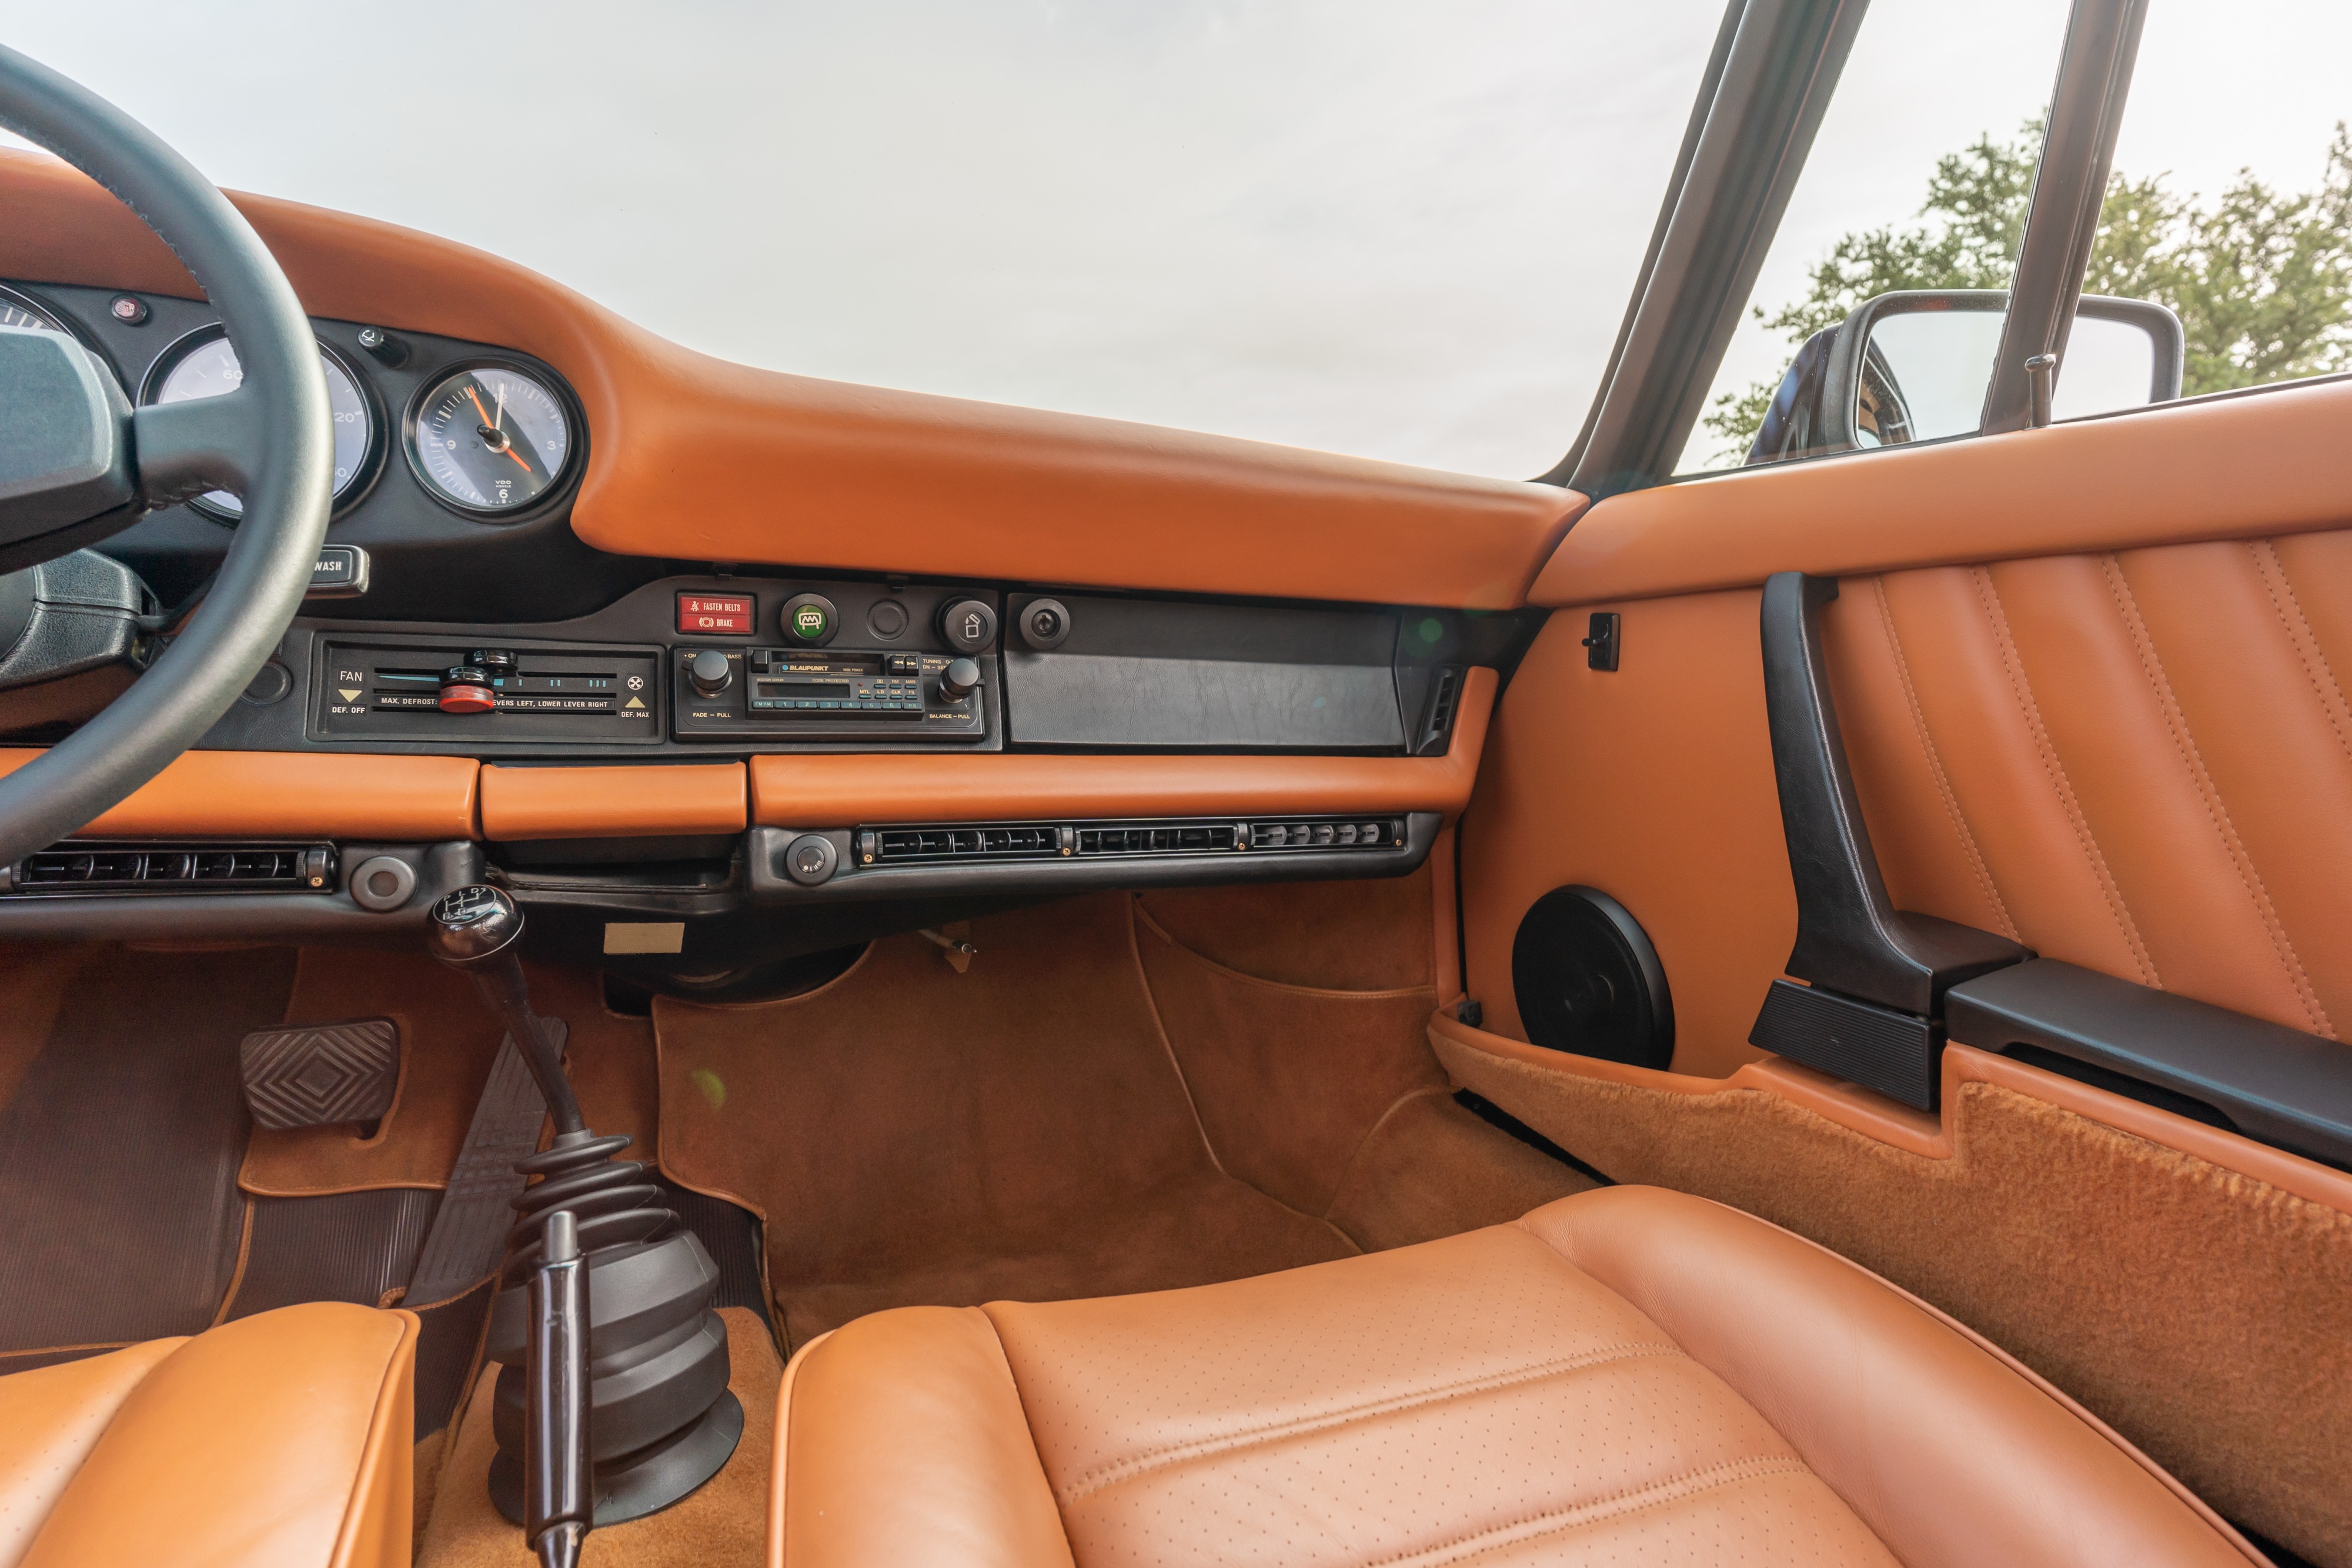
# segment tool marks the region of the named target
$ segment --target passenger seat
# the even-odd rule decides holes
[[[1865,1563],[2241,1568],[2260,1559],[2225,1523],[2095,1419],[1964,1329],[1848,1261],[1743,1212],[1661,1189],[1616,1186],[1562,1198],[1510,1225],[1255,1279],[1119,1299],[880,1312],[812,1342],[792,1360],[781,1393],[769,1552],[781,1568],[978,1568],[1184,1563],[1253,1565]]]
[[[153,1341],[103,1355],[0,1377],[0,1568],[115,1568],[127,1563],[166,1563],[193,1568],[407,1568],[412,1529],[414,1313],[316,1302],[260,1313],[189,1338]]]

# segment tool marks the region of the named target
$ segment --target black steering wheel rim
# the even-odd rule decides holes
[[[163,451],[165,426],[158,421],[141,473],[150,497],[174,498],[190,486],[223,480],[242,494],[246,507],[225,560],[202,605],[140,679],[99,715],[0,782],[0,868],[74,832],[136,790],[196,742],[237,697],[276,649],[308,589],[329,517],[332,461],[331,420],[319,350],[303,307],[274,258],[242,214],[184,159],[110,103],[20,53],[0,45],[0,125],[66,159],[121,201],[174,251],[218,313],[245,372],[242,387],[204,412],[205,429],[229,435],[207,451]]]

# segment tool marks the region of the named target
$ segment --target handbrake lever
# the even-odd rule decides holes
[[[525,1440],[526,1535],[542,1568],[575,1568],[593,1517],[593,1474],[590,1435],[589,1317],[586,1272],[580,1252],[574,1215],[568,1209],[556,1209],[544,1217],[541,1259],[531,1278]]]

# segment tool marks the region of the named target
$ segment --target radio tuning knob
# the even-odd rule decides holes
[[[724,653],[712,650],[705,650],[695,654],[689,662],[688,671],[690,683],[697,693],[705,697],[716,697],[731,686],[733,676],[730,662]]]
[[[982,678],[980,666],[969,658],[957,658],[948,664],[939,678],[942,695],[950,700],[960,700],[979,686]]]

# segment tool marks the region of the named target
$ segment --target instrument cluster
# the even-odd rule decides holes
[[[529,513],[566,488],[575,470],[582,422],[575,400],[551,369],[518,354],[461,350],[457,361],[427,350],[441,341],[359,324],[316,320],[334,427],[333,497],[338,518],[359,503],[377,482],[396,443],[417,486],[438,505],[467,519],[497,521]],[[229,394],[242,383],[243,371],[225,329],[202,303],[81,288],[0,286],[0,327],[70,333],[110,362],[130,395],[142,403],[165,404]],[[190,504],[198,514],[232,528],[241,516],[242,501],[234,494],[215,491]]]

